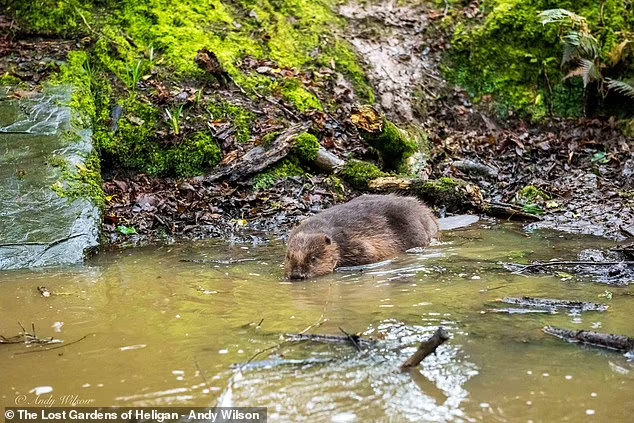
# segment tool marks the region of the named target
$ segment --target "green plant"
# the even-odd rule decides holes
[[[135,66],[126,65],[126,72],[127,78],[126,83],[130,89],[135,90],[139,81],[140,81],[143,75],[143,64],[142,60],[138,60]]]
[[[525,213],[540,216],[544,214],[545,214],[545,212],[542,207],[536,204],[527,204],[523,206],[523,210]]]
[[[135,228],[133,227],[128,227],[124,225],[121,225],[116,228],[117,232],[118,232],[124,235],[128,236],[137,234],[137,232]]]
[[[627,82],[605,77],[604,73],[626,59],[629,53],[628,45],[632,42],[630,33],[620,33],[624,38],[607,53],[607,59],[602,56],[603,47],[590,31],[586,18],[564,9],[549,9],[541,12],[538,16],[540,21],[543,25],[552,24],[559,24],[560,38],[564,45],[561,63],[562,68],[569,67],[569,71],[564,78],[581,77],[585,89],[591,83],[596,82],[599,91],[604,98],[611,89],[634,99],[634,87]]]
[[[181,126],[180,125],[180,121],[182,117],[182,113],[183,105],[181,104],[178,108],[173,108],[170,112],[170,109],[165,109],[167,117],[167,121],[168,125],[172,128],[174,135],[179,135]]]

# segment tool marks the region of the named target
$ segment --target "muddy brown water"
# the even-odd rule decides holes
[[[79,405],[106,406],[205,406],[224,405],[268,407],[269,421],[430,421],[543,422],[566,421],[630,422],[634,413],[634,363],[618,353],[564,343],[540,332],[545,325],[634,335],[632,287],[610,287],[587,280],[566,280],[553,276],[518,276],[500,269],[497,262],[554,258],[571,259],[581,248],[610,246],[607,241],[552,232],[525,233],[517,225],[481,226],[445,234],[443,242],[419,254],[403,255],[389,265],[362,273],[338,273],[312,281],[291,283],[281,280],[282,242],[261,246],[205,242],[102,253],[84,266],[0,273],[0,335],[9,336],[19,333],[18,320],[29,328],[32,321],[39,336],[60,338],[67,344],[86,336],[82,341],[49,352],[22,345],[0,345],[0,397],[3,407],[47,402],[61,407],[72,398]],[[486,312],[499,297],[525,295],[609,303],[608,313],[506,315]],[[255,361],[267,360],[239,370],[231,364],[244,363],[257,352],[280,343],[280,333],[297,333],[320,321],[309,333],[339,334],[339,328],[382,338],[373,350],[360,354],[346,345],[284,344],[272,350],[276,355],[261,354]],[[417,378],[394,371],[414,351],[418,341],[432,334],[439,325],[445,326],[453,338],[422,363]],[[190,263],[180,259],[229,259],[256,259],[234,264]],[[45,286],[55,294],[47,299],[38,293],[37,286]],[[600,297],[607,289],[613,293],[612,300]],[[283,362],[290,359],[307,360],[304,364]]]

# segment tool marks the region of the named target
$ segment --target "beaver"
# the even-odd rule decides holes
[[[383,260],[411,248],[427,246],[438,235],[439,229],[437,220],[428,207],[415,198],[392,195],[363,195],[343,204],[332,207],[303,221],[290,232],[284,268],[285,277],[292,279],[304,279],[330,273],[337,267],[367,264]]]

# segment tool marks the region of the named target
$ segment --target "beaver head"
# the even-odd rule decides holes
[[[339,249],[337,245],[330,236],[324,233],[305,233],[300,231],[291,235],[289,239],[284,268],[285,277],[292,279],[305,279],[333,272],[339,260]]]

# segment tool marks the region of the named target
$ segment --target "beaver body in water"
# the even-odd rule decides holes
[[[292,279],[302,279],[314,277],[332,272],[336,267],[361,265],[380,261],[412,248],[427,246],[438,233],[439,229],[437,220],[428,207],[415,198],[390,195],[363,195],[343,204],[332,207],[301,222],[291,233],[289,237],[284,269],[285,277]]]

